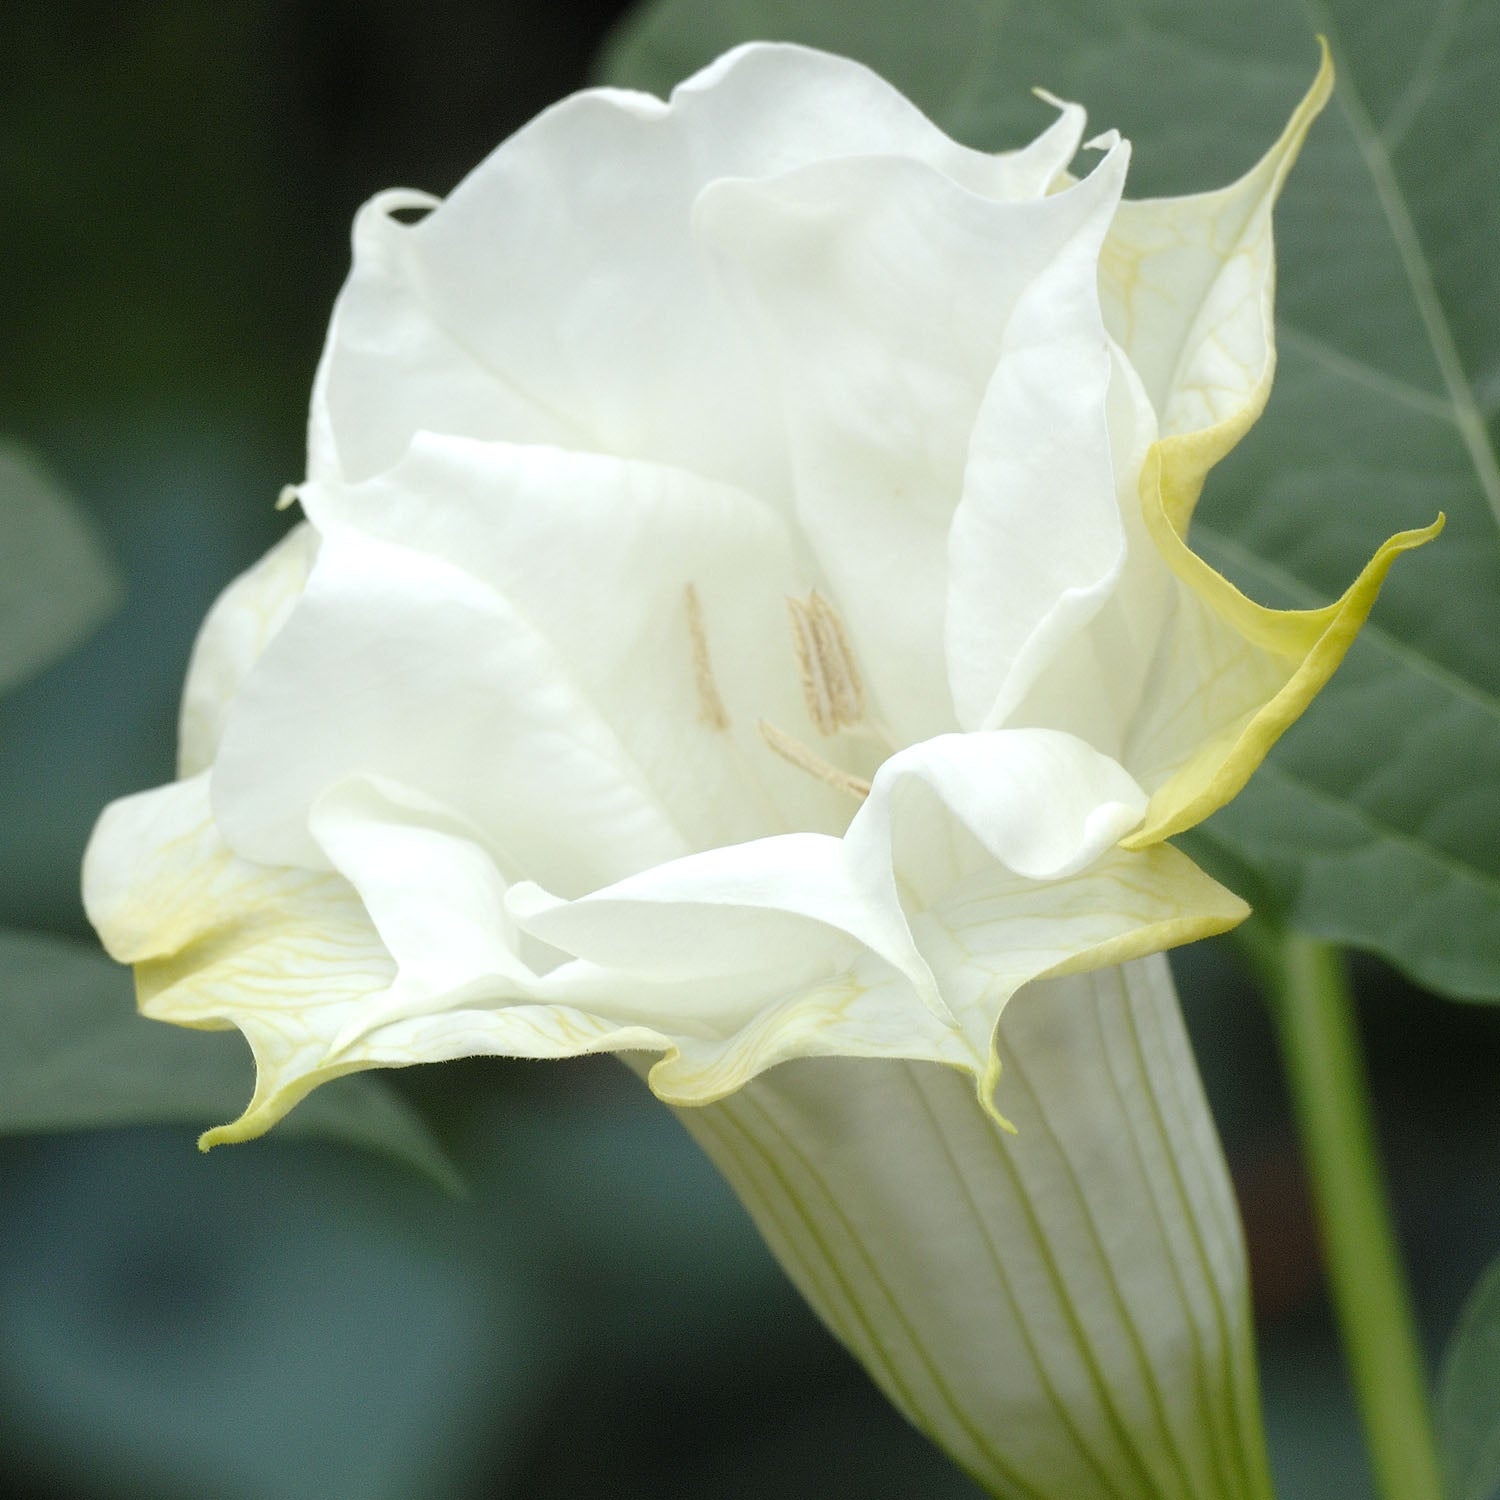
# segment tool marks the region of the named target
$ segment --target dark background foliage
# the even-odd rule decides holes
[[[605,1060],[563,1065],[458,1064],[397,1076],[469,1186],[456,1200],[422,1176],[346,1145],[284,1137],[199,1158],[183,1125],[18,1137],[0,1146],[0,1487],[13,1496],[397,1500],[437,1497],[965,1497],[975,1492],[893,1416],[790,1292],[717,1178],[623,1068]],[[0,925],[82,939],[76,868],[92,820],[106,800],[170,776],[176,696],[193,629],[216,591],[284,529],[270,502],[301,473],[305,397],[332,299],[346,269],[348,220],[365,196],[396,183],[442,191],[535,110],[583,82],[601,35],[621,8],[610,1],[254,0],[96,6],[23,0],[0,13],[0,167],[9,211],[0,225],[0,435],[29,444],[79,500],[126,577],[125,604],[83,648],[11,693],[0,706]],[[1179,963],[1187,1007],[1244,1206],[1256,1277],[1274,1452],[1288,1499],[1353,1500],[1370,1492],[1322,1293],[1312,1221],[1261,1005],[1225,948],[1202,944]],[[1497,1013],[1429,998],[1370,960],[1358,972],[1381,1124],[1425,1330],[1435,1348],[1500,1235],[1493,1166],[1500,1114]],[[129,1007],[122,976],[99,1003]]]

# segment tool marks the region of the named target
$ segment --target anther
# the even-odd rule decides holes
[[[866,705],[863,685],[843,623],[831,602],[814,589],[804,601],[788,597],[787,603],[792,626],[793,641],[800,668],[802,688],[809,715],[821,735],[828,736],[863,721]]]

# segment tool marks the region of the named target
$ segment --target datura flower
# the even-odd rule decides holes
[[[259,1068],[249,1109],[205,1144],[258,1135],[320,1082],[351,1071],[472,1055],[652,1054],[649,1086],[685,1117],[739,1187],[799,1283],[893,1395],[997,1494],[1261,1494],[1237,1226],[1159,950],[1234,925],[1247,908],[1165,841],[1231,799],[1344,655],[1394,557],[1429,533],[1397,535],[1326,609],[1282,613],[1254,605],[1189,549],[1185,533],[1205,475],[1259,414],[1272,379],[1272,200],[1331,84],[1326,68],[1260,165],[1222,192],[1154,202],[1122,198],[1130,147],[1111,132],[1075,179],[1085,117],[1069,103],[1028,147],[992,155],[960,147],[862,66],[793,46],[733,50],[662,100],[605,88],[564,100],[503,145],[446,199],[390,191],[364,207],[313,391],[303,523],[224,593],[203,625],[184,688],[179,781],[108,808],[85,861],[86,904],[112,955],[135,966],[144,1013],[190,1026],[241,1028]],[[988,1256],[996,1327],[976,1346],[960,1262]]]

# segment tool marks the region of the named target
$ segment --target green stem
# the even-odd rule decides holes
[[[1380,1495],[1386,1500],[1443,1500],[1426,1377],[1380,1169],[1371,1108],[1346,966],[1338,948],[1293,932],[1281,933],[1257,921],[1245,935],[1250,954],[1270,983],[1288,1079],[1312,1183],[1332,1294]]]

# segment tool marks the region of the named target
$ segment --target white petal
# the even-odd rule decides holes
[[[967,1049],[965,1064],[975,1075],[982,1100],[990,1102],[1001,1084],[997,1106],[1003,1113],[1005,1054],[995,1039],[995,1024],[1019,988],[1039,977],[1086,972],[1228,930],[1248,916],[1248,906],[1168,845],[1158,845],[1139,853],[1112,848],[1089,868],[1040,887],[998,867],[978,871],[912,917],[912,931]]]
[[[533,1001],[487,1005],[472,983],[460,985],[432,1015],[383,1007],[357,1042],[352,1033],[340,1043],[361,1055],[380,1055],[395,1044],[406,1061],[472,1053],[556,1055],[624,1046],[669,1051],[651,1072],[652,1088],[673,1103],[719,1098],[785,1058],[828,1054],[930,1059],[970,1072],[987,1102],[1001,1073],[994,1049],[994,1025],[1013,993],[1039,975],[1086,971],[1225,929],[1245,916],[1245,906],[1174,850],[1111,851],[1082,873],[1040,885],[994,865],[950,889],[939,902],[910,916],[921,970],[934,976],[951,1013],[941,1020],[923,1002],[912,977],[872,948],[888,941],[820,836],[791,836],[683,861],[575,903],[561,903],[528,885],[514,887],[507,906],[526,932],[583,957],[529,981]],[[864,928],[873,944],[863,948],[851,932]]]
[[[326,534],[304,594],[241,691],[227,724],[213,776],[214,814],[229,842],[248,859],[318,868],[329,863],[307,828],[311,807],[323,791],[353,774],[378,775],[431,799],[479,829],[513,872],[521,868],[561,890],[584,890],[685,852],[690,844],[616,734],[571,681],[550,644],[495,591],[450,563],[340,528]]]
[[[1044,729],[944,735],[904,750],[883,763],[869,797],[853,821],[845,840],[852,861],[862,869],[890,869],[913,891],[939,892],[978,867],[976,858],[955,844],[944,813],[969,834],[975,850],[1027,881],[1049,881],[1073,874],[1088,866],[1138,822],[1147,802],[1144,793],[1116,763],[1072,736]]]
[[[583,960],[550,973],[543,993],[601,1014],[653,1025],[671,1041],[671,1049],[652,1071],[652,1083],[662,1097],[679,1102],[720,1096],[787,1056],[828,1053],[915,1055],[962,1062],[963,1039],[933,1015],[942,1006],[898,905],[872,900],[857,887],[839,839],[799,833],[691,856],[567,904],[529,885],[512,890],[510,908],[525,931]]]
[[[560,949],[635,977],[694,979],[729,976],[779,960],[789,943],[831,945],[834,933],[879,950],[885,942],[880,913],[873,912],[850,880],[841,840],[817,833],[795,833],[709,850],[641,872],[617,884],[569,902],[553,896],[527,882],[511,892],[510,909],[527,931]]]
[[[480,837],[443,809],[391,783],[356,776],[323,793],[313,808],[309,828],[339,873],[352,884],[397,969],[387,994],[361,1009],[329,1043],[333,1051],[349,1046],[388,1020],[450,1008],[476,992],[491,1001],[526,997],[534,976],[522,955],[522,939],[505,908],[507,883]]]
[[[967,150],[948,139],[895,90],[858,64],[807,49],[760,44],[738,49],[677,88],[671,103],[617,90],[590,90],[559,103],[501,146],[419,225],[402,226],[389,210],[435,201],[405,194],[376,200],[358,221],[353,274],[342,295],[319,376],[312,420],[314,478],[363,477],[392,463],[418,428],[522,441],[547,441],[675,463],[770,494],[784,491],[779,414],[758,355],[693,248],[688,231],[693,200],[716,177],[765,177],[830,157],[882,152],[923,161],[973,191],[1000,198],[1040,195],[1075,149],[1082,120],[1070,110],[1027,151],[997,156]]]
[[[837,1059],[797,1061],[754,1080],[732,1098],[678,1115],[739,1192],[769,1244],[807,1299],[895,1402],[991,1493],[1057,1500],[1102,1495],[1132,1500],[1193,1496],[1246,1500],[1269,1493],[1252,1354],[1244,1251],[1229,1183],[1162,959],[1027,987],[1001,1023],[1001,1044],[1011,1062],[1002,1099],[1018,1130],[1008,1137],[977,1106],[965,1081],[931,1065]]]
[[[705,851],[657,866],[570,902],[556,899],[527,882],[511,892],[508,905],[523,927],[554,947],[621,973],[623,984],[643,978],[711,979],[759,967],[799,937],[833,952],[848,949],[832,937],[851,939],[905,975],[924,1004],[941,1013],[944,1007],[913,944],[900,891],[939,894],[991,861],[1024,882],[1055,881],[1091,864],[1138,821],[1147,800],[1127,775],[1081,742],[1046,730],[946,736],[902,751],[884,764],[843,840],[803,832]],[[979,857],[961,858],[950,821],[967,832]]]
[[[771,177],[822,160],[869,155],[902,156],[925,164],[974,193],[1000,201],[1044,196],[1078,150],[1086,117],[1079,106],[1048,98],[1060,114],[1029,146],[1010,152],[977,152],[949,138],[889,83],[863,65],[843,57],[798,45],[751,43],[730,50],[673,89],[671,105],[691,118],[686,126],[700,132],[706,181],[716,177]]]
[[[673,1048],[652,1073],[652,1086],[671,1103],[717,1098],[787,1056],[827,1053],[928,1058],[965,1068],[987,1100],[999,1071],[992,1045],[995,1022],[1015,989],[1041,974],[1108,963],[1234,925],[1246,908],[1173,850],[1128,856],[1111,846],[1140,817],[1146,798],[1120,769],[1067,736],[1038,731],[945,737],[888,761],[844,841],[813,834],[789,835],[688,856],[572,901],[559,901],[530,883],[513,887],[506,903],[522,930],[577,959],[539,980],[533,994],[620,1022],[653,1026]]]
[[[1097,293],[1099,251],[1123,186],[1129,148],[1113,151],[1076,195],[1080,211],[1070,238],[1056,246],[1048,263],[1020,290],[1007,320],[997,361],[970,437],[961,498],[948,536],[947,663],[957,720],[963,728],[995,728],[1049,666],[1059,649],[1087,625],[1114,592],[1126,550],[1109,421],[1111,360]]]
[[[1272,206],[1308,127],[1332,84],[1325,69],[1274,147],[1237,183],[1207,194],[1123,202],[1111,228],[1099,269],[1106,318],[1153,406],[1163,447],[1154,451],[1138,501],[1155,515],[1166,507],[1172,523],[1183,532],[1206,471],[1247,431],[1267,399],[1274,365]],[[1248,721],[1286,686],[1306,651],[1288,632],[1284,647],[1255,616],[1271,617],[1240,599],[1239,619],[1211,591],[1233,592],[1195,559],[1183,558],[1179,539],[1162,562],[1173,561],[1172,586],[1172,608],[1161,618],[1156,646],[1140,699],[1126,720],[1118,751],[1153,793],[1197,756],[1222,763]],[[1159,556],[1169,535],[1150,543]],[[1170,477],[1159,461],[1170,453]]]
[[[1100,265],[1111,326],[1140,371],[1159,415],[1161,434],[1142,467],[1141,511],[1154,543],[1178,581],[1177,598],[1120,754],[1153,796],[1150,812],[1131,842],[1146,844],[1191,827],[1239,792],[1281,733],[1298,717],[1340,662],[1372,606],[1386,572],[1399,554],[1433,539],[1443,523],[1389,537],[1341,599],[1321,609],[1276,612],[1251,602],[1187,546],[1187,530],[1206,475],[1254,422],[1269,393],[1274,360],[1272,206],[1312,121],[1333,93],[1332,66],[1325,43],[1320,71],[1271,151],[1243,178],[1217,193],[1123,205]]]
[[[664,466],[557,450],[420,434],[397,467],[360,485],[305,485],[303,504],[324,530],[348,529],[454,565],[495,591],[554,654],[558,672],[603,720],[693,848],[732,843],[785,827],[842,829],[848,815],[848,799],[769,752],[756,725],[764,718],[804,741],[816,736],[804,699],[787,614],[787,596],[803,593],[787,527],[771,510],[740,491]],[[455,637],[449,651],[467,650],[464,638]],[[564,797],[556,816],[573,816]]]
[[[1309,126],[1331,88],[1331,74],[1321,75],[1276,144],[1244,177],[1222,189],[1184,197],[1124,201],[1114,219],[1101,261],[1100,287],[1109,329],[1141,376],[1165,437],[1231,424],[1238,430],[1220,449],[1221,454],[1248,426],[1267,398],[1274,359],[1272,304],[1274,268],[1271,228],[1271,208]]]
[[[1067,318],[1081,301],[1082,324],[1051,331],[1069,342],[1063,369],[1030,352],[1037,320],[1059,296],[1058,276],[1071,292],[1103,231],[1120,189],[1121,151],[1080,185],[1036,202],[990,202],[911,159],[865,158],[821,163],[770,181],[716,183],[699,198],[697,226],[770,338],[789,432],[798,517],[852,632],[861,664],[896,743],[919,741],[956,724],[948,684],[931,667],[942,658],[950,560],[948,535],[963,487],[970,442],[1015,317],[1022,341],[995,400],[1015,407],[1018,420],[1051,389],[1072,417],[1084,409],[1097,437],[1081,467],[1101,467],[1103,491],[1093,509],[1114,508],[1102,406],[1108,355],[1090,283],[1058,311]],[[1002,566],[1020,576],[1072,554],[1048,528],[1043,558],[1031,555],[1039,531],[1019,516],[1013,523],[1024,546]],[[981,516],[1049,503],[1028,470],[989,506],[979,498],[968,508]],[[961,626],[991,618],[977,605],[971,567],[992,556],[960,559],[963,593],[955,602]],[[1078,553],[1084,586],[1098,582],[1097,548]],[[1024,639],[1035,623],[1018,613],[1015,629]],[[1080,409],[1068,404],[1073,380],[1081,381]]]
[[[480,1054],[563,1056],[598,1050],[645,1049],[662,1053],[651,1082],[670,1103],[714,1100],[786,1058],[829,1054],[930,1059],[967,1070],[988,1106],[999,1069],[992,1043],[995,1023],[1014,990],[1037,975],[1093,967],[1229,926],[1244,909],[1171,848],[1108,852],[1068,874],[1135,809],[1078,803],[1061,810],[1062,834],[1043,828],[1029,810],[1049,794],[1048,777],[1077,771],[1060,736],[992,734],[988,757],[940,745],[894,769],[870,795],[877,812],[842,842],[822,834],[793,834],[668,862],[578,901],[562,902],[529,885],[511,888],[488,842],[462,818],[393,782],[355,776],[320,796],[309,825],[335,872],[260,866],[232,852],[212,823],[205,775],[114,805],[100,822],[85,869],[88,910],[116,957],[135,964],[146,1013],[190,1025],[238,1025],[257,1055],[257,1091],[244,1117],[208,1139],[241,1139],[266,1129],[316,1083],[350,1070]],[[921,887],[965,869],[934,894]],[[1109,792],[1111,774],[1096,769],[1093,780]],[[910,833],[938,821],[936,838]]]
[[[1124,764],[1130,731],[1151,678],[1154,661],[1178,603],[1179,586],[1144,525],[1139,496],[1140,471],[1157,432],[1154,414],[1138,375],[1116,347],[1112,352],[1106,413],[1123,554],[1117,579],[1092,618],[1060,642],[1004,718],[1012,726],[1045,726],[1073,733]],[[1025,680],[1013,675],[1013,691]]]
[[[1067,168],[1079,151],[1086,123],[1086,111],[1081,105],[1060,99],[1043,89],[1035,89],[1036,96],[1059,111],[1057,118],[1027,146],[1011,153],[1003,153],[1001,159],[1007,163],[1012,179],[1007,192],[988,192],[986,196],[1020,199],[1043,196],[1067,185]],[[972,183],[978,192],[985,190]]]
[[[333,874],[258,866],[236,856],[224,842],[211,820],[206,774],[115,802],[102,815],[86,854],[83,885],[86,909],[113,957],[135,965],[139,1007],[148,1017],[194,1027],[238,1027],[249,1041],[258,1067],[255,1094],[240,1121],[209,1133],[204,1143],[261,1135],[319,1082],[368,1065],[357,1057],[331,1055],[329,1040],[385,993],[395,968],[349,884]]]
[[[964,1064],[975,1076],[982,1100],[991,1100],[1002,1062],[994,1047],[995,1025],[1019,986],[1043,974],[1092,968],[1224,930],[1243,919],[1248,908],[1184,857],[1164,847],[1148,862],[1113,847],[1141,819],[1147,796],[1119,766],[1077,739],[1047,730],[945,736],[888,760],[844,840],[854,877],[874,907],[900,902],[914,946],[941,999],[934,1010],[964,1045]]]
[[[410,226],[393,216],[402,211],[431,210],[441,201],[429,195],[399,189],[378,194],[357,213],[352,231],[353,269],[336,302],[314,383],[309,422],[308,477],[314,480],[356,479],[377,472],[397,460],[414,432],[425,429],[534,442],[578,441],[580,433],[565,411],[551,410],[478,356],[465,341],[463,324],[448,326],[432,315],[425,263]]]
[[[188,778],[207,768],[215,757],[228,710],[246,675],[285,621],[305,582],[317,549],[317,534],[310,526],[298,525],[219,595],[198,632],[185,681],[179,719],[178,776]]]

